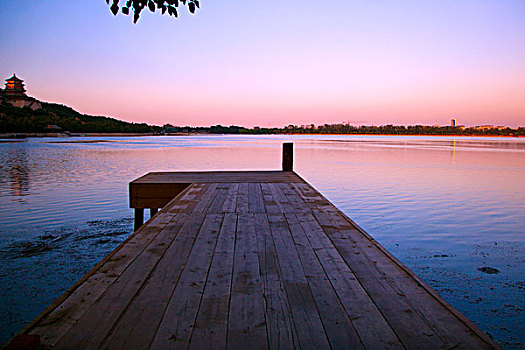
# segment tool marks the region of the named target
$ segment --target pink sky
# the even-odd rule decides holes
[[[376,1],[372,4],[342,0],[327,4],[296,1],[262,3],[237,0],[226,3],[202,1],[202,10],[194,17],[184,13],[178,21],[145,12],[136,26],[127,16],[112,16],[103,0],[91,1],[80,12],[79,5],[65,0],[50,2],[38,0],[23,8],[11,2],[0,2],[0,73],[7,78],[15,71],[25,81],[29,94],[43,100],[66,104],[84,113],[110,116],[129,121],[163,124],[204,126],[208,125],[279,126],[290,124],[319,124],[349,121],[355,124],[434,124],[447,125],[452,117],[467,126],[484,124],[525,126],[525,3],[513,1],[442,1],[438,3],[408,1],[398,4],[388,1]]]

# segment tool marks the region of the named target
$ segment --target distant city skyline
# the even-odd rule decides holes
[[[52,1],[36,0],[21,5],[17,2],[0,2],[0,73],[3,81],[15,74],[25,81],[28,95],[44,101],[63,103],[83,113],[108,116],[127,121],[191,126],[228,125],[274,127],[309,124],[321,125],[357,121],[356,125],[450,125],[451,119],[457,119],[457,125],[474,126],[487,125],[517,127],[525,124],[525,2],[481,0],[428,2],[412,1],[395,2],[380,0],[369,3],[338,0],[329,3],[292,1],[269,3],[234,0],[224,3],[201,1],[201,10],[193,17],[182,8],[179,20],[146,11],[136,25],[125,15],[112,16],[104,0],[91,1],[84,4],[62,0]]]

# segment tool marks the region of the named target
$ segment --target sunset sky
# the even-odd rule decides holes
[[[0,1],[0,77],[9,78],[14,72],[25,81],[28,94],[41,100],[66,104],[83,113],[109,116],[128,121],[161,124],[205,126],[212,125],[275,126],[350,122],[355,125],[414,124],[447,125],[453,117],[466,126],[487,124],[525,127],[525,1],[510,0],[370,1],[335,0],[331,1],[289,0],[285,1],[201,0],[201,9],[194,17],[181,7],[179,20],[144,11],[136,26],[128,16],[111,14],[105,0],[47,0],[15,1]]]

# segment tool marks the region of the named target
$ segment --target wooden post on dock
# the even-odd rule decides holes
[[[293,171],[293,143],[283,143],[282,167],[283,172],[284,171]]]
[[[143,225],[144,221],[144,209],[142,208],[135,208],[135,210],[134,231],[135,231]]]

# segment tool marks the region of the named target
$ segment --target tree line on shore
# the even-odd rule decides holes
[[[159,131],[161,127],[154,127],[150,126],[145,123],[130,123],[107,117],[99,116],[93,116],[82,114],[65,105],[41,102],[42,109],[33,110],[27,107],[19,108],[6,103],[0,104],[0,133],[55,133],[60,132],[83,133],[149,133],[155,130]]]
[[[373,126],[355,126],[344,124],[328,124],[317,126],[312,124],[307,126],[299,126],[291,125],[281,128],[247,128],[239,126],[227,126],[217,125],[209,127],[193,127],[189,126],[179,127],[175,127],[168,124],[163,126],[162,132],[167,134],[174,133],[200,133],[223,134],[366,134],[389,135],[447,135],[470,136],[525,136],[525,128],[521,127],[514,129],[506,127],[504,128],[484,128],[484,129],[473,127],[466,128],[447,126],[435,126],[415,125],[411,126],[395,125]]]
[[[41,102],[42,108],[37,110],[32,110],[27,107],[19,108],[6,103],[0,104],[0,133],[44,133],[48,132],[91,133],[125,133],[168,134],[201,133],[214,134],[355,134],[400,135],[447,135],[470,136],[525,136],[525,127],[520,127],[515,129],[498,127],[478,128],[472,127],[468,128],[447,126],[433,126],[417,125],[411,126],[395,125],[373,126],[354,126],[347,124],[327,124],[316,126],[312,124],[300,126],[291,125],[281,128],[262,128],[258,127],[250,128],[235,125],[229,126],[216,125],[208,127],[174,126],[167,124],[163,126],[154,126],[143,123],[130,123],[107,117],[82,114],[69,107],[59,104]]]

